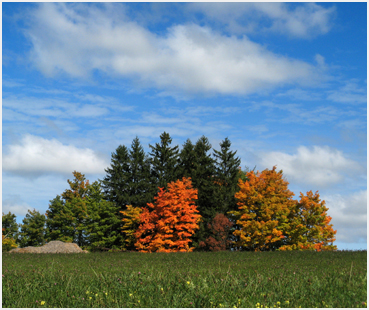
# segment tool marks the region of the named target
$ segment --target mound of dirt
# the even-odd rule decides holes
[[[31,246],[23,248],[17,248],[13,249],[8,253],[88,253],[88,251],[84,250],[81,249],[77,244],[73,243],[67,243],[60,241],[50,241],[50,242],[40,247],[35,247]]]

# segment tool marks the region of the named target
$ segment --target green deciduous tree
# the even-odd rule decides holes
[[[27,214],[20,225],[20,247],[35,246],[43,246],[46,242],[45,236],[46,230],[45,222],[46,224],[46,219],[45,215],[35,210],[28,210]]]

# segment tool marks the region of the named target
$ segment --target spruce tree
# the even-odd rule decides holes
[[[208,236],[209,236],[208,223],[212,220],[216,213],[216,185],[214,182],[215,169],[214,160],[209,153],[212,147],[208,140],[204,135],[196,143],[194,149],[195,154],[194,169],[192,176],[193,187],[198,189],[198,199],[196,203],[201,216],[202,216],[201,221],[199,224],[199,229],[193,238],[194,242],[194,246],[198,247],[198,245],[201,241],[205,241]]]
[[[150,158],[151,168],[151,173],[154,183],[156,187],[156,192],[158,191],[158,187],[163,188],[167,188],[167,184],[173,181],[177,180],[178,173],[177,171],[178,165],[179,151],[178,146],[172,147],[171,146],[172,139],[168,133],[165,132],[160,135],[161,142],[154,145],[156,146],[148,145],[153,150],[148,154],[152,157]]]
[[[126,204],[135,207],[144,207],[148,203],[153,202],[154,197],[157,191],[157,190],[151,179],[150,168],[150,163],[145,153],[143,148],[140,143],[138,137],[133,140],[129,154],[129,162],[130,172],[127,185],[130,192],[129,203]]]
[[[193,177],[193,175],[195,168],[196,155],[194,150],[195,146],[192,143],[190,139],[187,139],[179,155],[178,175],[177,177],[178,179],[182,179],[184,177]]]
[[[218,213],[225,214],[232,210],[237,210],[237,206],[235,197],[235,194],[238,190],[238,183],[240,167],[241,160],[234,155],[238,152],[236,151],[232,152],[230,149],[231,143],[229,139],[225,138],[220,144],[220,151],[213,149],[213,155],[215,159],[215,177],[217,188],[217,203],[216,208]]]
[[[119,145],[114,153],[112,153],[111,166],[104,170],[107,174],[105,178],[101,180],[102,186],[105,196],[107,200],[116,203],[117,210],[125,210],[126,205],[130,205],[130,198],[131,192],[128,186],[131,173],[129,152],[126,146]]]

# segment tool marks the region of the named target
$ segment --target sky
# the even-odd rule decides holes
[[[111,155],[120,144],[129,147],[137,135],[146,152],[150,151],[149,145],[160,141],[160,134],[167,131],[173,139],[172,145],[182,146],[188,138],[194,143],[203,135],[208,138],[214,149],[219,150],[219,145],[227,136],[241,161],[242,168],[272,169],[275,164],[283,173],[297,200],[301,192],[317,191],[326,203],[333,228],[337,231],[335,243],[340,250],[367,249],[367,3],[359,3],[196,3],[12,3],[2,2],[2,211],[15,213],[20,224],[28,209],[46,212],[50,201],[65,190],[74,170],[82,172],[90,182],[104,178],[106,168],[110,166]]]

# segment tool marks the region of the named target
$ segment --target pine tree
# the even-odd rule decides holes
[[[236,151],[232,152],[230,149],[231,144],[230,139],[226,138],[220,143],[221,151],[214,150],[215,164],[216,170],[215,177],[215,181],[218,188],[217,191],[217,198],[218,200],[216,206],[217,212],[224,214],[232,210],[237,210],[237,204],[236,200],[234,196],[238,190],[238,186],[239,172],[241,160],[237,157],[235,157]]]
[[[44,214],[40,214],[40,212],[35,210],[28,210],[28,212],[23,220],[23,224],[20,224],[20,247],[35,246],[41,246],[46,243],[45,236],[45,226],[46,218]]]
[[[148,154],[152,157],[150,158],[151,168],[151,172],[156,189],[160,187],[166,188],[167,184],[177,179],[178,174],[177,170],[178,164],[179,151],[178,146],[170,147],[172,139],[168,133],[165,132],[160,135],[161,142],[154,145],[156,146],[149,145],[152,151]]]

